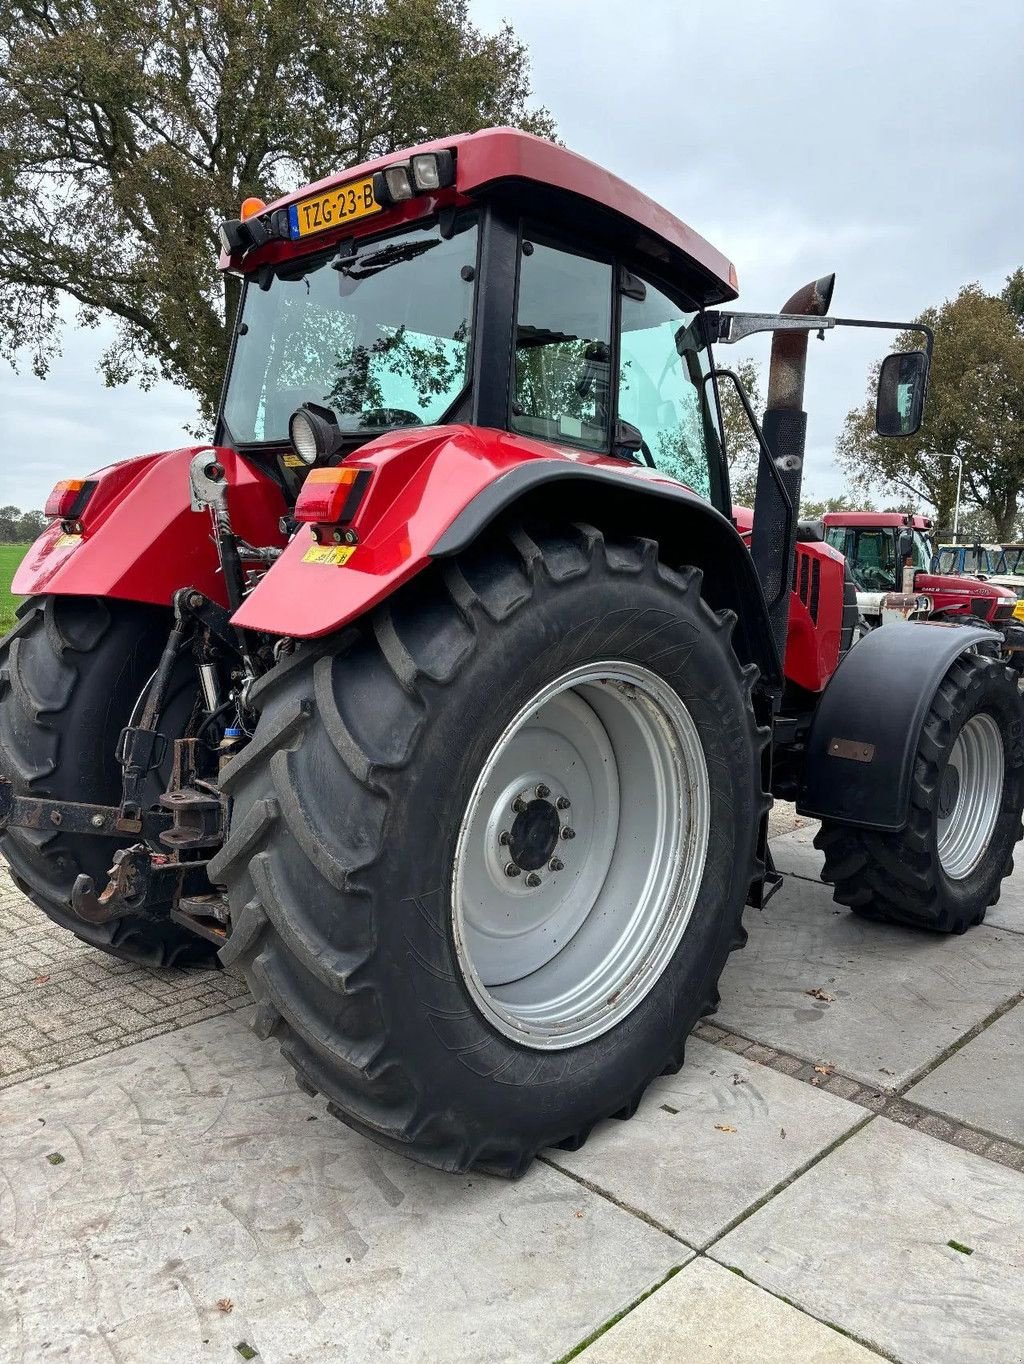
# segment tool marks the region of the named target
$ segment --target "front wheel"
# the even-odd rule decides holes
[[[959,934],[983,921],[988,906],[997,901],[1002,881],[1012,870],[1012,850],[1022,834],[1021,817],[1024,800],[1024,709],[1015,674],[1001,661],[966,653],[954,663],[940,685],[924,723],[912,774],[909,820],[903,830],[892,834],[859,829],[824,819],[814,844],[826,856],[821,878],[834,886],[834,899],[865,918]]]
[[[234,799],[230,837],[211,872],[228,884],[234,930],[221,958],[241,961],[257,1000],[257,1030],[276,1035],[305,1088],[325,1092],[336,1115],[378,1141],[440,1168],[518,1175],[542,1146],[579,1145],[600,1118],[631,1115],[650,1079],[681,1064],[686,1034],[717,1001],[717,982],[730,950],[742,943],[741,913],[754,874],[757,827],[767,803],[759,780],[763,743],[751,700],[755,671],[741,667],[730,645],[731,616],[714,614],[702,599],[699,572],[665,567],[652,541],[606,540],[590,527],[526,532],[520,528],[414,581],[354,630],[291,658],[257,687],[260,720],[253,744],[224,774]]]

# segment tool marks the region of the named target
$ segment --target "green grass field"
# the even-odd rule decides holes
[[[0,548],[0,636],[6,634],[14,625],[14,611],[22,598],[12,596],[9,589],[14,574],[28,546],[2,544]]]

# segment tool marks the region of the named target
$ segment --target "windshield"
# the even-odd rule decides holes
[[[1000,555],[996,565],[995,572],[1004,575],[1024,575],[1024,548],[1005,549]]]
[[[436,225],[360,244],[344,243],[334,253],[280,265],[262,287],[253,279],[247,285],[222,417],[233,439],[240,443],[287,440],[289,416],[305,401],[331,406],[343,431],[353,433],[440,422],[467,385],[477,237],[475,217],[456,223],[454,235],[444,239]]]

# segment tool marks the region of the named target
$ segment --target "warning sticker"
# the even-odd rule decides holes
[[[333,565],[344,565],[350,560],[356,550],[356,546],[332,546],[312,545],[303,556],[303,562]]]

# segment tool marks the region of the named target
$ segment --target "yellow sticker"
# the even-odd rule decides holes
[[[54,542],[54,548],[64,548],[74,546],[80,543],[83,537],[78,534],[61,534]]]
[[[284,453],[281,458],[283,463],[287,468],[298,469],[307,467],[306,463],[297,454],[289,453]]]
[[[336,565],[343,565],[347,563],[355,552],[356,546],[330,546],[312,545],[303,556],[303,562]]]

